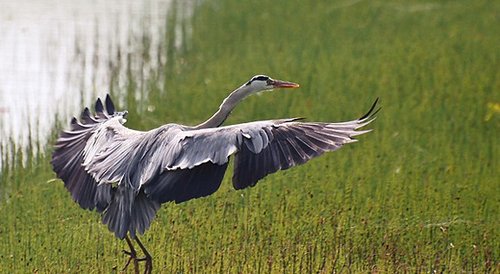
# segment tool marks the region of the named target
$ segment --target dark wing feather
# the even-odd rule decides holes
[[[320,132],[325,129],[323,125],[312,123],[292,123],[278,126],[271,129],[274,138],[267,146],[258,153],[254,153],[248,148],[253,139],[245,139],[238,152],[235,156],[235,165],[233,177],[233,184],[236,189],[241,189],[250,186],[254,186],[257,181],[269,174],[298,165],[303,164],[309,160],[322,154],[327,151],[332,151],[337,149],[350,140],[332,137]]]
[[[207,196],[215,192],[220,186],[227,167],[227,163],[220,165],[207,162],[193,168],[189,169],[165,170],[143,186],[145,193],[152,199],[160,203],[172,201],[179,203],[195,198]]]
[[[114,107],[109,95],[106,99],[106,113],[104,113],[104,108],[100,98],[95,103],[96,115],[93,117],[88,108],[84,108],[79,121],[75,118],[71,119],[70,129],[62,132],[56,142],[51,162],[53,169],[59,178],[63,180],[66,187],[71,194],[73,198],[82,208],[92,210],[97,206],[98,211],[102,211],[109,204],[110,192],[109,186],[98,187],[98,183],[87,173],[82,165],[84,157],[84,149],[88,140],[98,126],[115,117],[122,117],[126,113],[118,112],[114,112]]]
[[[325,152],[337,150],[345,144],[357,141],[353,137],[370,131],[371,130],[359,131],[356,130],[370,123],[379,109],[374,111],[376,105],[378,101],[378,98],[367,113],[357,120],[341,123],[313,123],[291,122],[281,123],[266,127],[260,132],[266,135],[262,140],[269,140],[267,145],[263,149],[256,153],[254,149],[255,144],[257,138],[244,138],[235,157],[235,161],[233,179],[233,185],[237,190],[256,185],[257,181],[272,173],[302,164],[315,157],[319,156]]]

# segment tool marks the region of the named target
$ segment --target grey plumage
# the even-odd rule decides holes
[[[299,118],[261,121],[219,127],[237,103],[256,89],[263,90],[271,87],[298,87],[288,82],[280,82],[265,76],[257,76],[233,92],[224,102],[217,113],[204,123],[193,127],[174,124],[167,124],[149,131],[135,131],[123,126],[127,112],[116,112],[110,97],[106,97],[104,105],[99,98],[96,103],[94,116],[86,107],[79,120],[73,118],[69,130],[62,132],[56,144],[51,163],[58,177],[62,179],[73,198],[82,208],[102,212],[103,221],[116,236],[122,239],[129,233],[132,237],[147,231],[161,204],[171,201],[178,203],[212,194],[220,187],[230,156],[234,156],[234,170],[232,180],[234,188],[241,189],[254,185],[266,175],[301,164],[328,151],[334,151],[346,144],[356,141],[354,137],[371,130],[358,130],[375,119],[377,99],[366,115],[356,120],[340,123],[304,122]],[[266,87],[251,87],[255,81],[266,81]]]

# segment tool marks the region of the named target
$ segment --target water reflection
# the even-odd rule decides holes
[[[80,110],[82,105],[88,105],[97,96],[102,96],[110,89],[110,80],[112,76],[116,79],[125,79],[126,67],[120,64],[126,57],[129,64],[141,62],[141,66],[131,67],[143,74],[155,69],[160,63],[165,62],[160,45],[165,33],[166,17],[171,4],[169,0],[123,1],[115,0],[73,1],[49,0],[12,1],[0,0],[0,111],[0,142],[4,155],[9,150],[5,149],[12,139],[21,147],[28,147],[30,136],[44,145],[56,120],[56,113],[60,117],[69,117],[74,115]],[[146,64],[143,60],[144,54],[151,57]],[[144,37],[148,38],[148,43],[144,43]]]

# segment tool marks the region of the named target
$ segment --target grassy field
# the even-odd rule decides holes
[[[211,196],[177,205],[169,204],[163,206],[152,226],[142,239],[154,256],[154,269],[160,273],[221,273],[442,272],[500,272],[500,161],[500,115],[487,106],[500,103],[499,21],[500,3],[492,1],[284,1],[215,1],[205,1],[196,8],[192,18],[185,20],[176,12],[171,13],[164,46],[168,63],[147,80],[130,75],[128,90],[113,89],[113,94],[125,96],[123,107],[130,110],[128,127],[145,129],[169,122],[194,124],[208,118],[228,92],[255,74],[264,73],[276,78],[298,82],[302,88],[250,97],[237,108],[228,122],[233,123],[262,119],[303,116],[312,121],[338,121],[356,118],[365,112],[376,97],[380,97],[383,108],[372,126],[375,130],[356,143],[296,168],[267,177],[253,188],[240,191],[232,189],[229,171],[220,190]],[[97,213],[82,210],[72,200],[60,181],[56,181],[45,156],[37,156],[23,168],[18,164],[12,171],[3,170],[0,186],[0,273],[118,273],[126,259],[121,252],[126,246],[103,226]],[[146,90],[147,100],[135,101],[130,94],[139,86]],[[182,39],[182,46],[175,47],[176,39]],[[175,28],[184,35],[173,36]],[[22,162],[20,154],[12,163]]]

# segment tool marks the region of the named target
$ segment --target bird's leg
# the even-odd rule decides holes
[[[145,247],[142,243],[137,236],[134,238],[137,243],[143,252],[145,257],[138,260],[140,260],[140,261],[144,260],[145,262],[145,269],[144,273],[147,274],[153,273],[152,272],[153,267],[152,264],[152,258],[151,256]]]
[[[124,250],[122,252],[130,256],[126,264],[122,270],[123,272],[127,268],[132,260],[134,261],[134,265],[135,273],[138,274],[139,274],[139,268],[137,254],[135,249],[131,241],[128,236],[125,236],[125,239],[128,245],[129,245],[130,251]]]

